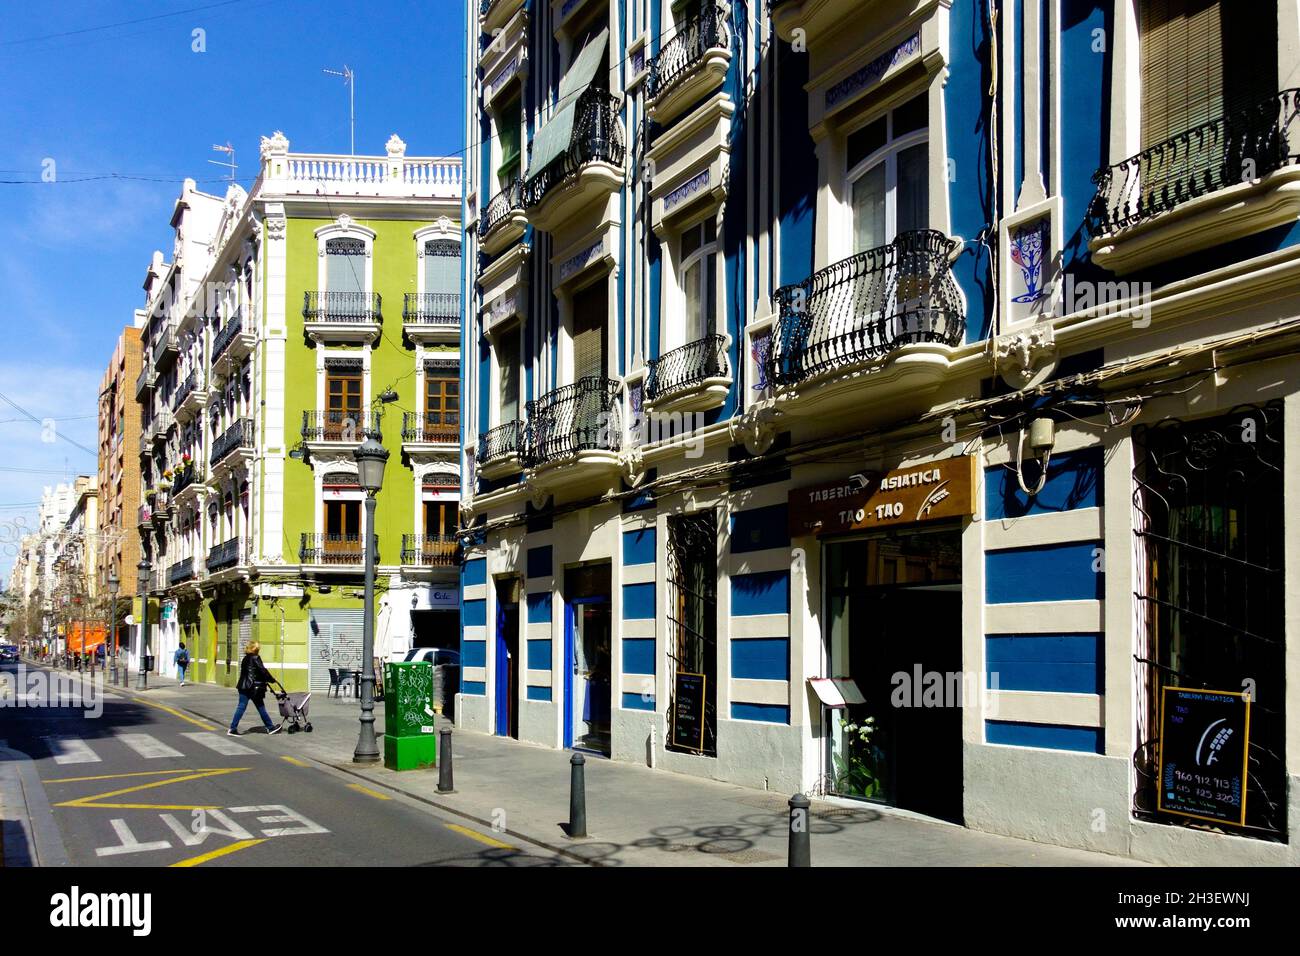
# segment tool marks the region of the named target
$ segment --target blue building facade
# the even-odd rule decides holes
[[[1295,4],[1264,5],[1247,25],[1214,2],[1050,0],[750,0],[471,0],[465,234],[462,686],[456,716],[463,727],[750,786],[878,802],[1000,833],[1150,859],[1295,863],[1298,662],[1287,595],[1300,592],[1284,498],[1300,460],[1295,352],[1300,281],[1300,97],[1286,79],[1300,44]],[[1215,723],[1234,756],[1208,775],[1173,748],[1182,720]]]

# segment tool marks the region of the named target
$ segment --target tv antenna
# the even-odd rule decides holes
[[[235,147],[228,141],[223,145],[213,144],[211,150],[227,154],[229,158],[228,162],[208,159],[209,163],[221,166],[229,170],[227,177],[228,182],[235,183],[237,166],[235,159]]]
[[[326,68],[322,71],[326,74],[343,77],[349,91],[350,141],[350,155],[355,155],[355,74],[346,63],[341,71]]]

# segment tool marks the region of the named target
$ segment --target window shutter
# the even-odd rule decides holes
[[[604,378],[606,369],[604,354],[606,319],[606,304],[602,294],[605,288],[600,283],[578,294],[574,300],[574,382],[586,377]]]

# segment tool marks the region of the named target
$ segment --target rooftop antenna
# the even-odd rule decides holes
[[[229,162],[208,159],[209,163],[221,166],[228,169],[229,173],[227,177],[228,182],[235,183],[237,166],[235,159],[235,150],[231,143],[228,141],[223,145],[214,144],[211,150],[227,154],[229,157]]]
[[[355,149],[355,74],[346,63],[342,71],[327,69],[322,70],[325,74],[343,77],[349,89],[350,136],[350,155],[356,156]]]

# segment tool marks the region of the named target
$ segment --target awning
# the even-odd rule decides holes
[[[583,48],[560,81],[558,108],[552,116],[534,135],[528,169],[524,180],[531,181],[547,166],[567,150],[571,142],[579,95],[592,83],[603,63],[609,34],[607,27]]]

